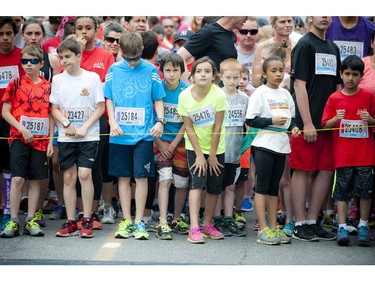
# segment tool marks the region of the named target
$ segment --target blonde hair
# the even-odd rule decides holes
[[[220,63],[220,75],[222,75],[226,72],[224,71],[238,71],[241,75],[242,71],[242,66],[238,60],[233,58],[228,58],[230,59],[226,59]]]

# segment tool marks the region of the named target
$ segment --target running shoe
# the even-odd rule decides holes
[[[189,232],[188,238],[187,241],[194,244],[204,244],[205,242],[204,238],[201,233],[199,227],[193,227]]]
[[[158,218],[157,220],[152,219],[155,217],[153,216],[152,215],[151,219],[149,219],[146,223],[145,221],[147,232],[157,232],[157,229],[159,222]]]
[[[233,217],[235,221],[240,222],[246,224],[247,221],[245,217],[243,216],[241,211],[236,211],[236,209],[233,213]]]
[[[292,237],[293,238],[303,241],[313,242],[315,241],[319,241],[319,239],[312,230],[309,225],[305,224],[303,224],[301,225],[295,226],[294,231]]]
[[[257,238],[256,242],[260,244],[271,245],[279,245],[281,242],[279,237],[277,237],[276,233],[269,228],[270,227],[266,227],[262,230],[259,229],[257,234]]]
[[[352,203],[351,209],[349,213],[348,218],[353,220],[359,218],[360,213],[360,209],[356,206],[353,204]]]
[[[253,229],[254,231],[258,231],[260,227],[259,221],[257,219],[253,227]]]
[[[222,222],[221,224],[221,228],[220,232],[222,232],[224,236],[241,237],[245,237],[247,232],[240,229],[239,228],[232,217],[225,217]]]
[[[85,218],[85,216],[82,220],[82,227],[79,234],[81,238],[92,238],[94,234],[93,231],[93,218]]]
[[[66,219],[66,207],[61,204],[57,204],[59,205],[55,205],[52,213],[49,217],[50,220],[55,220]]]
[[[324,230],[322,226],[318,224],[313,224],[309,225],[311,230],[312,230],[314,234],[318,237],[319,240],[328,240],[326,241],[334,240],[336,239],[336,235],[334,233]]]
[[[284,231],[279,228],[281,227],[277,227],[273,230],[277,238],[279,238],[281,244],[287,244],[291,243],[291,237],[287,236]]]
[[[161,216],[159,219],[160,222],[157,228],[156,236],[162,240],[172,240],[173,238],[171,232],[171,230],[166,220],[164,220]]]
[[[76,216],[75,220],[77,224],[78,229],[80,230],[82,227],[82,220],[84,215],[82,214],[84,213],[80,213]]]
[[[35,212],[34,217],[35,222],[41,227],[45,227],[46,225],[44,218],[44,215],[42,214],[42,210],[39,210]]]
[[[47,202],[43,207],[43,213],[46,214],[51,214],[53,212],[54,208],[58,203],[57,201],[51,198],[49,198]]]
[[[17,236],[19,236],[19,224],[16,222],[12,221],[8,221],[8,222],[5,227],[3,231],[0,233],[0,237],[3,238],[13,238]]]
[[[172,221],[171,227],[172,231],[178,234],[184,235],[189,233],[189,229],[188,225],[182,218],[178,218],[177,221]]]
[[[103,228],[103,224],[100,222],[99,215],[97,211],[94,211],[93,213],[92,211],[91,218],[93,222],[93,229],[96,230],[101,230]]]
[[[348,245],[350,241],[348,232],[344,227],[340,227],[338,230],[337,234],[337,238],[336,238],[338,245],[342,246],[346,246]]]
[[[101,220],[102,223],[105,224],[114,224],[116,215],[115,211],[112,205],[104,205],[103,210],[103,216]]]
[[[358,232],[357,237],[357,241],[358,241],[360,245],[366,246],[369,245],[370,239],[369,232],[369,228],[366,226],[359,226],[357,230]]]
[[[293,235],[294,229],[294,223],[296,222],[292,221],[290,221],[284,225],[283,232],[289,237],[291,237]]]
[[[133,226],[130,220],[126,219],[122,219],[119,224],[118,229],[115,234],[115,238],[129,238],[133,233]]]
[[[248,212],[253,211],[253,207],[251,202],[249,198],[244,198],[243,203],[242,201],[241,211]]]
[[[332,228],[334,224],[335,219],[335,215],[334,214],[328,215],[329,214],[324,214],[324,217],[322,222],[322,226],[326,228]]]
[[[215,240],[224,239],[224,235],[214,227],[212,223],[208,224],[210,225],[204,226],[203,225],[201,232],[204,238],[210,238]]]
[[[66,237],[78,235],[79,233],[78,229],[77,224],[75,221],[71,220],[67,220],[58,231],[56,231],[55,235],[58,237]]]
[[[25,222],[23,234],[26,235],[28,235],[38,237],[44,236],[44,232],[42,231],[40,226],[37,222],[35,218],[33,218],[33,219],[26,222]]]
[[[133,236],[134,236],[136,240],[147,240],[149,239],[149,235],[147,231],[145,222],[143,220],[139,220],[135,223],[133,231]]]
[[[1,229],[3,230],[5,229],[7,224],[10,220],[11,218],[10,214],[3,214],[3,215],[1,219]]]

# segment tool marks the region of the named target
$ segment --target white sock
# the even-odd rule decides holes
[[[301,221],[299,222],[295,222],[295,226],[302,226],[305,222],[306,221]]]
[[[367,228],[368,224],[368,220],[365,221],[365,220],[360,219],[360,221],[358,225],[358,228],[362,226],[366,226]]]
[[[310,225],[315,224],[316,224],[316,220],[306,220],[306,224]]]
[[[339,230],[342,226],[346,231],[347,227],[346,229],[347,225],[346,223],[342,224],[339,224]]]

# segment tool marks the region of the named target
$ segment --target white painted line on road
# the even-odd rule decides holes
[[[121,246],[121,243],[106,243],[101,247],[104,248],[110,248],[112,249],[117,248]]]

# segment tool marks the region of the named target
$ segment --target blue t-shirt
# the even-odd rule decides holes
[[[187,82],[181,80],[177,88],[173,90],[169,90],[165,85],[164,81],[163,79],[162,84],[166,95],[163,99],[164,105],[164,117],[167,122],[164,127],[164,132],[160,139],[167,141],[173,141],[183,124],[182,117],[178,113],[177,108],[178,102],[178,98],[181,92],[190,86]]]
[[[124,133],[124,136],[110,136],[109,141],[110,143],[126,145],[134,145],[141,140],[149,141],[153,141],[154,137],[150,135],[150,131],[156,122],[154,112],[154,101],[162,99],[165,95],[160,77],[159,77],[157,68],[152,64],[143,60],[134,68],[129,67],[125,61],[121,61],[116,63],[111,66],[106,76],[106,80],[104,88],[104,96],[113,102],[115,110],[115,119]]]

